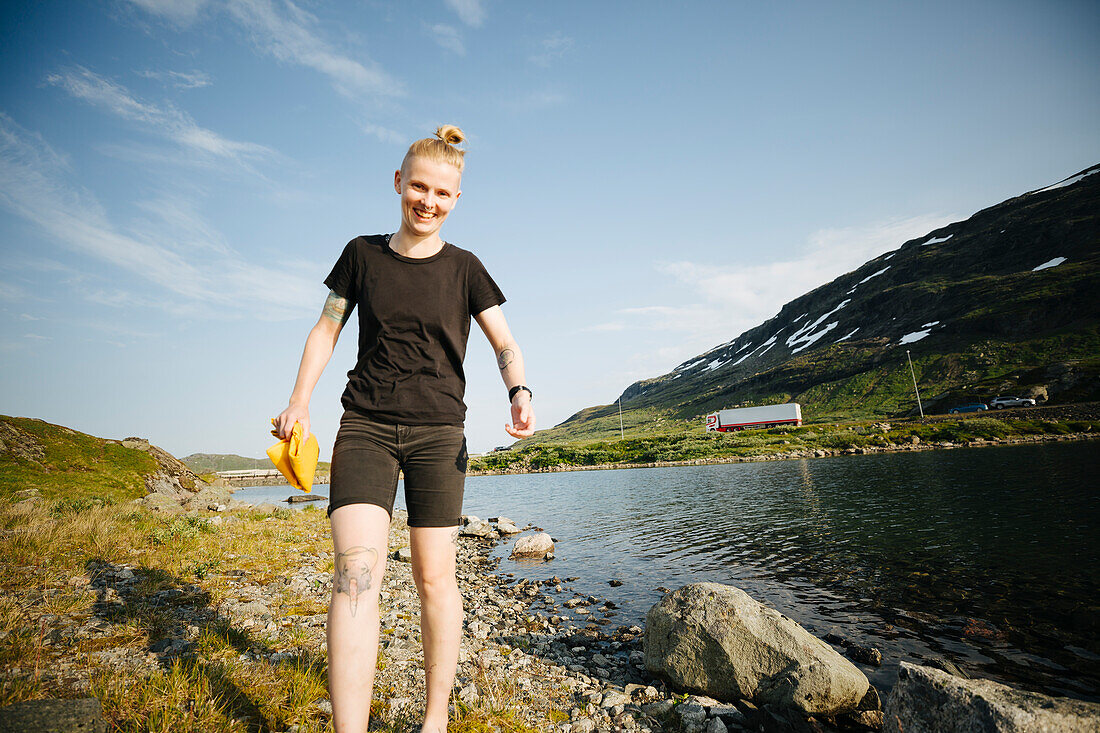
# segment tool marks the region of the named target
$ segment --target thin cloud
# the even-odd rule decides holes
[[[481,0],[445,0],[445,4],[455,12],[463,23],[472,27],[479,27],[484,23],[486,15],[485,9]]]
[[[105,78],[84,67],[77,66],[46,76],[46,82],[61,88],[75,98],[104,109],[121,118],[137,124],[148,132],[166,138],[178,145],[201,155],[242,163],[273,155],[270,149],[254,143],[233,141],[199,125],[187,114],[170,106],[159,106],[139,99],[123,86]]]
[[[895,249],[905,242],[956,220],[942,215],[925,215],[862,226],[825,229],[812,233],[800,257],[765,264],[728,267],[685,261],[657,263],[656,268],[703,297],[702,302],[634,307],[619,311],[630,327],[640,330],[682,334],[676,343],[668,346],[668,353],[676,356],[666,364],[671,366],[729,340],[758,325],[774,315],[788,302],[879,255]]]
[[[183,89],[192,89],[212,86],[212,81],[207,73],[199,71],[189,72],[143,70],[138,72],[139,76],[152,79]]]
[[[574,47],[574,41],[569,37],[565,36],[558,31],[538,43],[538,51],[527,58],[530,62],[541,67],[548,67],[555,61],[561,58]]]
[[[376,138],[381,142],[391,144],[402,144],[406,141],[406,137],[400,133],[386,127],[369,123],[365,123],[360,126],[363,132]]]
[[[154,200],[143,209],[151,216],[135,232],[122,232],[112,224],[99,202],[89,193],[67,182],[73,175],[64,156],[57,153],[40,135],[28,131],[0,112],[0,205],[43,230],[51,239],[78,252],[124,270],[138,282],[150,283],[165,295],[150,304],[181,314],[211,317],[228,312],[273,320],[298,317],[316,301],[316,291],[312,279],[245,261],[215,235],[204,246],[193,246],[205,228],[190,207],[172,213],[168,200]],[[105,305],[114,297],[119,305],[134,305],[121,290],[98,298]],[[191,221],[189,229],[181,234],[173,229],[174,224]]]
[[[161,17],[179,26],[187,26],[194,22],[201,10],[208,4],[206,0],[129,0],[135,5],[150,13]]]
[[[374,63],[365,64],[332,50],[332,43],[319,37],[312,29],[317,19],[288,0],[284,3],[287,14],[280,13],[270,0],[229,0],[226,7],[233,18],[247,31],[257,49],[273,56],[278,60],[310,68],[325,75],[338,92],[350,98],[359,98],[363,96],[401,96],[405,93],[401,84]]]
[[[429,32],[436,43],[441,47],[463,57],[467,53],[462,38],[457,28],[444,24],[436,24],[429,27]]]

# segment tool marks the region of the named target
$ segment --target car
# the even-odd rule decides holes
[[[948,414],[953,414],[965,412],[976,412],[985,411],[989,409],[988,405],[978,402],[980,403],[972,403],[953,407],[948,410]]]
[[[1037,402],[1031,398],[1022,398],[1011,396],[999,396],[992,399],[989,403],[990,407],[997,409],[1001,409],[1008,407],[1035,406]]]

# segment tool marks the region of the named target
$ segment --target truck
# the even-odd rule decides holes
[[[728,432],[756,428],[768,428],[783,425],[801,426],[802,422],[801,409],[799,403],[787,403],[785,404],[720,410],[705,416],[706,431]]]

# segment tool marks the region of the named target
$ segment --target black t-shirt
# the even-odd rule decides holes
[[[389,248],[389,235],[359,236],[348,243],[324,284],[359,310],[359,339],[357,364],[348,374],[348,383],[340,401],[346,409],[353,409],[377,421],[395,424],[435,424],[462,425],[465,417],[463,363],[472,316],[506,300],[475,254],[448,243],[432,257],[417,259],[402,256]]]

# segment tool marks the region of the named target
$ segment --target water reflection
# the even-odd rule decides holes
[[[514,570],[529,577],[579,575],[575,590],[607,596],[623,606],[615,622],[638,622],[661,594],[654,588],[704,580],[736,584],[822,635],[830,631],[882,649],[888,661],[881,670],[865,669],[881,689],[892,684],[898,660],[946,656],[970,672],[1049,692],[1096,699],[1100,694],[1100,648],[1096,597],[1100,594],[1100,498],[1096,481],[1100,460],[1094,443],[1076,443],[709,466],[476,478],[467,483],[466,511],[483,516],[501,513],[546,527],[560,542],[552,565]],[[609,588],[607,579],[626,580],[622,588]]]

